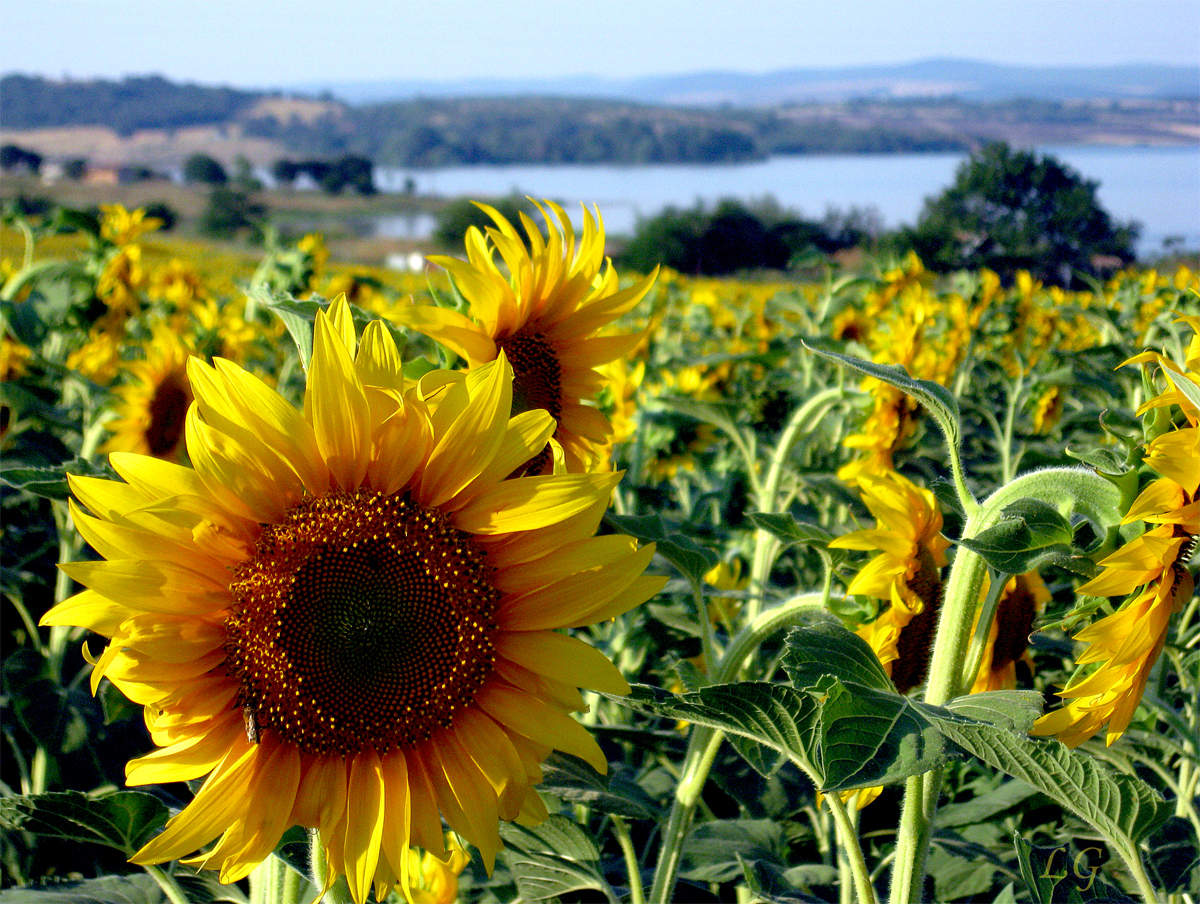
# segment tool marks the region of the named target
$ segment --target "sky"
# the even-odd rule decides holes
[[[53,0],[9,3],[0,40],[0,71],[79,78],[158,73],[173,79],[249,87],[283,87],[300,84],[397,80],[519,79],[595,75],[619,78],[725,69],[756,73],[777,69],[906,62],[946,56],[1023,65],[1107,65],[1135,62],[1200,64],[1200,3],[1195,0],[784,0],[509,0],[401,0],[389,3],[348,0],[291,0],[269,3],[222,0]]]

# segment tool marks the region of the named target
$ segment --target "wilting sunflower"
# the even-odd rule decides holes
[[[568,471],[585,471],[601,461],[612,428],[603,413],[590,404],[604,384],[596,366],[628,354],[642,340],[640,334],[600,335],[613,320],[635,306],[649,291],[657,271],[629,288],[618,291],[618,276],[604,254],[603,221],[584,209],[584,227],[577,244],[571,222],[560,207],[548,201],[539,206],[548,226],[545,238],[532,220],[522,215],[528,246],[515,227],[494,208],[479,204],[497,224],[483,232],[472,226],[465,238],[468,261],[438,255],[429,259],[445,268],[468,303],[471,316],[432,306],[414,306],[399,310],[393,317],[465,358],[471,369],[496,358],[502,350],[513,369],[513,413],[541,408],[549,412],[557,424],[554,437],[563,448]],[[546,470],[550,457],[544,454],[530,470]],[[495,259],[498,252],[507,274]]]
[[[156,328],[144,346],[146,357],[127,367],[127,381],[116,390],[117,419],[109,426],[112,434],[102,451],[134,452],[176,461],[183,450],[186,418],[192,395],[188,375],[188,348],[175,332],[165,328]]]
[[[226,360],[188,362],[195,399],[185,425],[192,468],[124,452],[109,458],[122,481],[72,477],[74,523],[104,560],[62,566],[85,590],[48,612],[43,624],[80,625],[112,639],[93,668],[93,690],[104,676],[140,706],[158,750],[127,764],[126,779],[133,785],[206,778],[193,801],[133,857],[140,864],[180,858],[219,838],[214,847],[184,861],[219,869],[222,882],[240,879],[272,851],[283,831],[295,824],[318,828],[331,882],[343,874],[356,902],[411,881],[410,844],[445,857],[442,820],[477,848],[489,870],[499,847],[498,819],[536,821],[547,814],[533,788],[552,748],[575,754],[603,772],[607,762],[593,737],[568,714],[585,708],[577,687],[626,693],[626,681],[602,653],[560,630],[608,619],[651,597],[665,579],[641,575],[654,550],[623,536],[593,536],[619,475],[590,474],[505,478],[546,444],[555,424],[544,410],[511,416],[512,377],[504,357],[467,375],[433,371],[416,386],[404,381],[396,345],[378,320],[357,337],[348,306],[342,298],[317,316],[304,410],[297,410],[261,381]]]
[[[864,472],[857,476],[864,502],[876,519],[876,527],[847,534],[832,541],[829,546],[836,548],[881,551],[853,578],[846,591],[882,600],[890,604],[874,620],[862,626],[857,633],[867,641],[902,694],[924,681],[942,593],[940,569],[947,564],[948,541],[941,535],[942,517],[932,493],[913,484],[897,472],[874,473]]]
[[[1144,488],[1124,518],[1124,523],[1143,521],[1152,527],[1101,561],[1101,573],[1077,589],[1081,594],[1128,597],[1119,609],[1076,634],[1074,639],[1088,645],[1076,660],[1081,667],[1098,666],[1078,672],[1059,693],[1067,704],[1037,720],[1032,734],[1056,736],[1070,747],[1086,741],[1107,724],[1106,744],[1112,745],[1127,728],[1140,701],[1151,670],[1163,648],[1171,616],[1191,598],[1196,585],[1187,565],[1200,535],[1200,409],[1193,400],[1200,394],[1200,342],[1194,336],[1183,367],[1154,352],[1140,355],[1125,363],[1159,362],[1167,379],[1168,390],[1144,404],[1138,413],[1176,404],[1183,412],[1187,426],[1162,433],[1149,442],[1144,462],[1161,476]],[[1193,329],[1200,329],[1200,318],[1188,319]]]
[[[1004,587],[991,623],[982,659],[970,693],[1014,688],[1016,684],[1016,662],[1028,658],[1027,649],[1029,637],[1038,614],[1042,612],[1052,595],[1036,571],[1010,577]]]

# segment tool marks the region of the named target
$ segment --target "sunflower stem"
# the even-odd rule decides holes
[[[877,904],[877,899],[861,847],[855,825],[837,792],[825,795],[825,799],[832,812],[839,839],[839,861],[844,857],[848,863],[853,879],[855,894],[858,904]]]
[[[650,904],[668,904],[672,899],[684,839],[690,825],[692,816],[724,736],[721,732],[697,726],[693,726],[671,809],[665,829],[649,897]],[[747,658],[769,637],[801,621],[808,611],[823,608],[823,596],[820,592],[796,596],[779,606],[761,614],[739,632],[730,642],[721,658],[710,673],[715,684],[727,683],[735,678]]]
[[[159,886],[171,904],[189,904],[189,900],[173,876],[158,866],[148,864],[144,864],[143,868]]]
[[[772,453],[766,477],[755,496],[755,504],[760,512],[773,513],[783,507],[778,493],[791,451],[801,437],[810,433],[836,403],[845,397],[845,389],[835,386],[820,391],[797,409],[786,424]],[[748,614],[752,620],[760,613],[765,602],[767,581],[780,544],[773,536],[760,528],[755,531],[755,545],[750,582],[752,595],[749,601]]]
[[[984,558],[961,545],[956,553],[947,582],[930,664],[925,703],[941,705],[968,689],[974,676],[967,673],[965,660],[973,628],[986,636],[991,622],[975,624],[975,614],[987,568]],[[1073,510],[1105,528],[1120,521],[1120,494],[1116,487],[1098,474],[1082,468],[1052,468],[1023,474],[998,490],[968,515],[961,537],[973,538],[1003,519],[1005,508],[1020,499],[1034,498],[1060,509],[1066,499]],[[908,778],[897,843],[891,888],[891,904],[906,904],[920,900],[926,855],[942,779],[941,769]]]
[[[631,904],[645,904],[645,898],[638,859],[627,823],[619,814],[613,814],[611,818],[614,834],[622,851],[627,873],[629,878],[630,898]]]

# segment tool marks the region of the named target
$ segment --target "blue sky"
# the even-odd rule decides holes
[[[159,73],[175,79],[263,87],[306,83],[397,79],[528,78],[592,75],[623,77],[722,69],[758,72],[781,68],[903,62],[943,55],[1019,64],[1102,65],[1133,62],[1200,63],[1200,3],[1192,0],[848,0],[835,4],[824,0],[596,0],[592,2],[464,0],[371,3],[360,0],[293,0],[272,4],[225,0],[54,0],[9,4],[0,38],[0,71],[80,77]]]

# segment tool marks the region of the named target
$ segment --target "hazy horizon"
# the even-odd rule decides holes
[[[779,70],[904,64],[928,59],[949,58],[1019,66],[1196,65],[1200,60],[1200,5],[1191,0],[1116,0],[1102,6],[1080,0],[1009,0],[1002,6],[980,2],[945,3],[932,0],[850,0],[834,14],[810,1],[768,0],[739,4],[620,0],[564,13],[561,3],[542,0],[499,6],[474,0],[446,0],[439,4],[410,4],[384,9],[361,0],[347,0],[334,9],[315,0],[294,0],[282,16],[277,7],[212,0],[205,5],[133,0],[114,6],[101,0],[62,0],[53,4],[19,4],[10,9],[0,43],[5,71],[57,78],[85,79],[157,74],[173,80],[267,89],[336,82],[606,79],[626,79],[721,71],[755,74]]]

